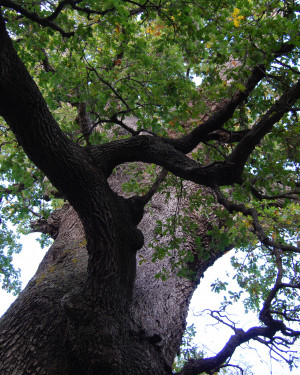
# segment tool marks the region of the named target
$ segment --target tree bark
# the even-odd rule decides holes
[[[218,200],[229,212],[237,211],[252,216],[254,231],[263,244],[285,251],[295,251],[295,247],[278,245],[266,237],[256,217],[256,211],[239,204],[231,204],[220,192],[219,187],[240,182],[245,163],[257,145],[281,118],[289,111],[300,95],[300,80],[292,86],[257,120],[255,125],[245,132],[226,131],[223,126],[233,115],[239,105],[245,101],[251,92],[266,75],[266,67],[261,64],[254,66],[243,87],[226,100],[215,113],[184,136],[172,139],[130,130],[115,114],[110,119],[131,133],[132,137],[93,146],[82,147],[70,140],[57,124],[37,86],[17,54],[1,13],[4,5],[44,27],[49,27],[70,38],[74,32],[66,33],[52,21],[58,16],[57,10],[46,19],[8,0],[0,3],[0,112],[29,158],[47,177],[68,203],[48,221],[35,223],[35,227],[53,236],[55,240],[34,277],[0,322],[0,375],[63,375],[112,375],[131,374],[167,375],[172,373],[172,363],[179,349],[190,299],[204,272],[226,249],[212,246],[213,242],[208,233],[213,223],[220,224],[215,217],[197,217],[198,233],[206,257],[202,257],[192,239],[187,239],[184,250],[193,252],[194,260],[186,265],[196,274],[193,279],[180,278],[174,264],[181,256],[173,248],[168,257],[152,263],[153,251],[149,242],[156,236],[155,221],[169,217],[171,210],[178,212],[178,202],[173,190],[172,199],[166,204],[164,195],[158,195],[152,206],[144,212],[144,207],[152,195],[151,189],[145,196],[123,197],[114,180],[107,182],[115,167],[128,162],[153,163],[181,178],[206,187],[201,190],[203,195],[209,194],[212,187]],[[213,358],[191,361],[182,371],[183,375],[216,369],[232,354],[236,346],[256,336],[263,335],[271,339],[277,331],[283,332],[286,327],[270,317],[270,303],[279,287],[277,283],[261,313],[260,319],[267,326],[245,332],[238,330],[221,352]],[[222,162],[216,161],[202,165],[187,155],[201,143],[215,139],[239,143]],[[85,104],[81,102],[79,110],[79,122],[83,133],[87,136],[89,124]],[[276,58],[294,49],[293,45],[283,44],[273,54]],[[155,276],[163,269],[169,277],[163,281]],[[75,9],[71,2],[63,1],[58,4],[59,13],[67,4]],[[157,241],[164,245],[172,239],[165,235]],[[131,11],[132,15],[148,9],[143,7]],[[194,185],[187,181],[186,188],[193,191]]]
[[[197,276],[193,281],[179,278],[170,258],[152,264],[152,251],[148,244],[154,235],[155,217],[164,218],[169,213],[161,196],[156,201],[157,209],[151,217],[150,211],[145,213],[140,197],[124,198],[111,189],[107,180],[111,166],[115,166],[116,149],[114,145],[95,148],[83,148],[71,142],[60,129],[51,114],[40,92],[17,55],[0,14],[0,113],[5,119],[29,157],[44,173],[70,204],[66,205],[53,217],[51,233],[56,239],[34,277],[0,322],[0,363],[1,375],[55,375],[109,375],[134,374],[165,375],[170,374],[173,361],[180,345],[191,295],[204,271],[223,252],[210,250],[210,257],[205,261],[196,255],[196,261],[191,265]],[[210,239],[206,233],[211,225],[209,221],[200,219],[199,230],[203,244],[208,250]],[[165,282],[154,277],[164,267],[170,275]],[[160,141],[159,145],[168,155],[176,151]],[[146,260],[136,271],[136,252],[140,249],[138,256]],[[180,163],[185,154],[175,154],[176,163]],[[144,238],[141,231],[137,226],[143,217]],[[194,245],[192,241],[186,244],[192,251]],[[142,140],[157,142],[142,135]],[[177,206],[175,197],[169,207]],[[133,158],[137,154],[132,150]],[[166,236],[162,241],[169,241]]]
[[[140,227],[144,233],[145,245],[136,256],[144,262],[138,266],[131,300],[127,295],[128,309],[121,304],[122,298],[120,294],[120,306],[108,306],[103,301],[103,295],[89,288],[89,264],[85,231],[74,209],[68,204],[53,215],[53,219],[48,220],[53,226],[48,226],[50,233],[59,233],[31,281],[2,319],[0,325],[0,367],[2,375],[36,374],[40,375],[127,374],[171,375],[171,368],[175,356],[178,352],[185,326],[185,321],[191,296],[205,270],[221,254],[211,251],[211,258],[205,262],[198,259],[193,266],[198,276],[193,280],[180,278],[172,267],[170,259],[155,262],[151,261],[153,250],[148,246],[153,237],[156,220],[165,218],[173,212],[178,200],[173,196],[166,206],[163,195],[157,195],[152,206],[147,209]],[[199,233],[209,247],[209,237],[205,235],[210,223],[203,219],[199,224]],[[164,267],[170,274],[169,278],[163,281],[155,276]],[[115,281],[110,277],[104,288],[114,295]],[[186,246],[192,249],[194,245],[191,240]],[[161,241],[165,243],[170,239],[163,237]]]

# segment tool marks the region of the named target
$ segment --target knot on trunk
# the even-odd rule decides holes
[[[40,218],[36,220],[31,221],[30,225],[32,232],[39,232],[50,235],[53,239],[56,239],[58,235],[62,214],[61,210],[55,210],[47,219],[45,218]]]

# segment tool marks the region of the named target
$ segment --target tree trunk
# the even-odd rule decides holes
[[[36,274],[19,297],[3,317],[0,324],[0,363],[1,375],[45,374],[49,375],[134,374],[164,375],[172,373],[171,369],[174,358],[178,352],[185,326],[185,321],[191,296],[205,270],[220,255],[212,252],[210,259],[205,262],[199,259],[192,265],[198,274],[194,281],[178,277],[169,259],[155,262],[151,261],[153,250],[148,245],[153,238],[156,220],[168,217],[178,202],[173,198],[166,206],[163,195],[157,195],[153,205],[146,212],[140,226],[144,234],[145,246],[137,253],[137,259],[144,259],[138,267],[129,308],[124,308],[122,290],[114,291],[116,285],[111,278],[102,286],[112,294],[119,294],[120,306],[110,306],[103,302],[103,294],[90,289],[87,244],[82,225],[76,213],[68,203],[59,211],[54,213],[48,222],[48,232],[59,234],[40,265]],[[205,235],[210,224],[203,219],[199,224],[199,234],[209,247],[209,237]],[[169,273],[169,278],[164,281],[154,276],[164,267]],[[193,248],[193,242],[188,242],[186,246]],[[169,238],[163,237],[161,241],[166,243]]]
[[[126,161],[142,160],[146,162],[155,162],[157,150],[161,148],[161,156],[174,152],[175,168],[170,164],[170,171],[181,171],[181,161],[188,162],[186,157],[155,137],[140,136],[133,140],[134,147],[126,141],[84,148],[70,141],[63,133],[49,111],[43,97],[16,53],[5,27],[5,21],[0,16],[0,113],[5,119],[29,157],[44,173],[70,204],[66,205],[48,221],[49,233],[55,234],[56,238],[34,277],[0,322],[0,375],[99,375],[144,374],[163,375],[170,374],[173,361],[180,345],[191,295],[204,271],[223,252],[210,250],[210,238],[206,234],[211,224],[209,220],[198,219],[199,235],[210,256],[205,261],[195,253],[195,261],[188,266],[196,272],[194,280],[180,278],[172,265],[172,256],[152,264],[152,248],[147,245],[154,236],[155,219],[168,217],[171,207],[178,207],[175,196],[166,206],[163,196],[159,196],[155,202],[157,209],[143,213],[145,203],[142,197],[124,198],[112,190],[106,180],[114,167]],[[154,277],[163,267],[170,276],[164,281]],[[136,253],[143,245],[145,237],[145,246],[137,253],[137,259],[146,260],[136,269]],[[195,252],[194,241],[188,241],[186,247]],[[137,227],[139,222],[145,236]],[[168,237],[162,237],[161,242],[168,241]],[[203,178],[208,175],[205,168]],[[139,149],[141,141],[144,146]]]

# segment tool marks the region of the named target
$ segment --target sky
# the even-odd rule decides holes
[[[48,249],[41,249],[40,244],[35,239],[39,236],[33,233],[25,236],[21,236],[21,241],[23,246],[22,250],[19,254],[15,254],[13,263],[16,269],[21,268],[21,274],[22,288],[24,288],[35,273],[37,269],[47,250]],[[0,289],[0,315],[1,317],[11,304],[16,298],[16,297],[11,294],[7,293]]]
[[[237,284],[233,279],[234,273],[233,269],[230,264],[231,251],[216,262],[214,266],[209,268],[205,273],[204,277],[193,296],[187,321],[188,326],[193,323],[196,327],[197,333],[194,341],[200,348],[204,350],[207,357],[212,356],[219,352],[234,333],[231,329],[220,324],[216,325],[216,321],[204,314],[200,315],[201,312],[206,309],[217,309],[224,296],[211,292],[211,283],[217,278],[228,282],[230,287],[234,289]],[[238,348],[233,355],[231,363],[236,364],[240,364],[243,368],[249,366],[253,375],[261,374],[266,375],[299,375],[299,369],[295,369],[290,372],[288,366],[270,359],[269,349],[261,344],[251,340],[249,344],[245,344]],[[236,327],[246,330],[259,324],[256,313],[245,313],[242,303],[235,303],[231,309],[228,309],[230,319],[237,323]],[[300,352],[299,344],[295,349]],[[241,375],[240,371],[236,371],[236,375]]]
[[[191,304],[187,324],[194,324],[197,332],[193,342],[209,356],[213,356],[222,348],[233,333],[229,328],[215,324],[213,320],[206,315],[200,316],[200,312],[206,309],[217,309],[222,299],[222,296],[211,291],[211,284],[216,278],[225,279],[234,287],[233,275],[233,271],[230,264],[230,252],[216,262],[214,266],[209,268],[206,272],[199,286],[195,292]],[[232,363],[251,367],[252,374],[275,375],[299,374],[299,368],[290,372],[287,366],[283,366],[274,360],[270,361],[269,351],[261,344],[252,342],[237,349],[232,359]],[[34,274],[39,264],[46,252],[46,249],[41,249],[39,244],[36,240],[37,234],[31,234],[26,236],[22,236],[23,249],[20,254],[16,254],[14,258],[14,265],[21,270],[21,279],[24,288]],[[247,329],[258,323],[255,314],[251,313],[245,314],[241,304],[236,304],[230,312],[230,318],[235,321],[240,323],[239,328]],[[0,289],[0,316],[7,310],[16,297],[7,293]],[[239,370],[235,374],[240,375]]]

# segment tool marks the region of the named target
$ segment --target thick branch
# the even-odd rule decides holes
[[[82,136],[85,140],[88,145],[89,143],[89,136],[91,133],[93,126],[92,121],[86,109],[87,107],[86,103],[76,103],[76,106],[78,111],[78,115],[76,119],[76,121],[79,125]]]
[[[126,162],[142,161],[148,163],[153,163],[161,166],[167,170],[180,177],[205,186],[222,185],[228,185],[233,183],[239,181],[240,175],[236,173],[234,165],[226,162],[216,162],[206,166],[203,166],[188,157],[160,138],[155,136],[142,135],[132,137],[128,139],[119,140],[103,145],[89,148],[90,155],[93,159],[95,164],[98,165],[105,159],[106,160],[105,169],[105,173],[109,176],[112,171],[116,166]]]
[[[109,13],[116,11],[116,7],[112,7],[104,10],[93,9],[87,6],[81,7],[77,5],[83,1],[81,0],[62,0],[50,15],[46,17],[41,17],[38,13],[29,11],[29,10],[14,1],[10,0],[0,0],[0,6],[4,6],[14,10],[23,16],[40,25],[43,27],[48,27],[54,30],[59,32],[64,37],[68,38],[74,35],[75,31],[67,32],[64,30],[54,22],[64,9],[68,6],[75,10],[86,14],[88,18],[92,15],[104,16]],[[128,12],[131,16],[139,14],[143,12],[145,7],[141,5],[134,9],[132,9]]]
[[[189,153],[201,142],[208,140],[207,138],[211,132],[221,130],[223,125],[231,118],[234,112],[240,104],[242,104],[257,85],[267,74],[265,65],[259,63],[252,71],[247,81],[244,85],[244,89],[237,91],[231,100],[225,102],[221,109],[187,135],[177,139],[170,139],[167,141],[177,149],[185,153]],[[273,56],[277,58],[287,54],[293,50],[295,46],[293,44],[285,43],[277,50],[273,52]]]
[[[59,229],[60,221],[60,215],[57,214],[58,211],[54,211],[48,219],[42,218],[30,222],[31,230],[31,232],[39,232],[50,235],[54,240],[57,237]]]
[[[164,180],[167,175],[168,172],[167,171],[163,169],[159,174],[157,178],[151,187],[146,194],[141,197],[140,198],[141,202],[144,206],[150,201],[153,196],[157,191],[160,185]]]
[[[92,8],[86,7],[80,7],[76,4],[78,4],[82,2],[82,0],[62,0],[58,5],[51,15],[47,17],[47,19],[52,21],[57,18],[62,11],[66,6],[69,6],[75,10],[85,13],[89,16],[92,14],[101,15],[105,15],[117,9],[114,7],[102,11],[94,10],[90,9]]]
[[[2,188],[1,186],[0,193],[0,201],[2,197],[4,195],[8,195],[21,192],[22,191],[26,188],[25,187],[24,183],[13,184],[12,188]]]
[[[245,85],[245,90],[241,91],[238,91],[230,101],[226,101],[224,105],[217,113],[213,114],[210,118],[200,125],[187,135],[181,138],[177,139],[171,139],[167,141],[177,149],[185,153],[189,153],[201,142],[207,139],[209,133],[222,129],[222,127],[232,116],[237,107],[247,98],[250,93],[256,86],[265,76],[266,74],[264,65],[259,65],[254,68],[251,75]]]
[[[133,196],[127,199],[126,198],[126,202],[134,219],[134,225],[138,225],[142,219],[144,214],[144,208],[145,206],[151,199],[156,192],[162,182],[166,176],[168,172],[167,171],[163,169],[159,174],[156,180],[145,195],[141,196]]]
[[[110,174],[112,169],[119,164],[130,161],[141,161],[158,164],[178,176],[206,186],[213,186],[214,182],[217,186],[231,184],[238,181],[248,157],[262,137],[271,130],[272,126],[287,112],[300,95],[300,84],[298,83],[282,95],[282,96],[251,131],[247,132],[235,149],[226,162],[213,163],[207,166],[202,166],[186,156],[178,148],[176,143],[174,144],[168,140],[157,137],[144,136],[134,137],[125,140],[113,142],[108,145],[102,147],[102,151],[109,154],[110,165],[107,164],[107,173]],[[220,116],[220,112],[216,116]],[[208,122],[213,120],[211,118]]]
[[[271,107],[251,130],[244,137],[235,148],[231,155],[227,159],[228,161],[243,167],[249,156],[264,136],[272,130],[273,125],[277,122],[282,118],[284,114],[291,110],[292,105],[300,98],[300,79],[298,82],[285,92],[275,104]]]
[[[229,358],[232,356],[236,348],[242,344],[258,337],[265,337],[269,338],[274,336],[277,332],[276,328],[270,327],[253,327],[246,331],[246,332],[241,329],[236,331],[235,335],[231,336],[229,340],[221,351],[214,357],[197,359],[198,360],[191,360],[185,365],[183,369],[178,375],[198,375],[199,373],[208,372],[219,367],[221,365]]]
[[[220,369],[222,364],[231,357],[237,347],[246,342],[252,339],[256,340],[261,343],[268,346],[271,350],[279,356],[285,359],[279,352],[283,352],[282,346],[286,349],[293,344],[296,338],[300,336],[300,331],[293,330],[289,328],[280,320],[275,320],[272,316],[271,304],[279,290],[283,288],[294,288],[299,289],[300,284],[290,284],[282,283],[283,273],[282,261],[280,251],[275,249],[273,252],[275,256],[278,270],[277,277],[274,286],[269,292],[264,302],[264,304],[259,316],[260,320],[264,323],[265,327],[253,327],[247,331],[236,328],[234,323],[227,317],[222,315],[220,311],[210,311],[210,315],[215,319],[231,328],[236,333],[229,340],[220,352],[214,357],[198,359],[189,361],[180,373],[180,375],[195,375],[204,372],[211,373]],[[277,332],[281,332],[286,338],[279,336],[275,336]]]
[[[52,13],[52,14],[47,17],[48,20],[52,21],[58,17],[58,16],[66,6],[71,4],[72,3],[78,3],[82,1],[83,0],[77,0],[76,2],[71,0],[61,0],[58,5]]]
[[[65,31],[50,19],[41,17],[35,12],[31,12],[29,11],[25,8],[11,0],[0,0],[0,6],[4,6],[13,9],[22,15],[44,27],[48,27],[54,30],[59,32],[64,37],[68,38],[74,35],[74,32],[67,32]]]
[[[68,139],[57,124],[49,110],[38,88],[27,71],[24,65],[17,55],[12,43],[5,29],[4,21],[0,14],[0,113],[15,134],[18,141],[28,156],[35,164],[40,169],[47,175],[49,179],[58,190],[64,194],[68,199],[79,193],[80,189],[78,184],[82,178],[82,184],[84,184],[84,177],[90,167],[83,156],[83,150]],[[76,191],[73,186],[77,187]]]
[[[255,147],[266,134],[271,131],[274,124],[281,119],[284,114],[290,110],[292,106],[300,96],[300,80],[282,95],[280,99],[276,102],[255,126],[245,135],[225,162],[219,162],[211,164],[207,166],[202,166],[183,154],[188,149],[179,147],[177,141],[172,142],[168,139],[164,139],[157,137],[143,136],[133,137],[129,139],[113,142],[100,148],[108,155],[107,159],[111,161],[107,166],[107,173],[110,174],[113,168],[122,163],[130,161],[140,161],[158,164],[176,175],[185,179],[207,186],[232,184],[239,181],[242,172],[245,164],[249,156]],[[206,122],[205,128],[209,128],[215,122],[218,117],[225,114],[221,111]]]
[[[25,190],[26,189],[24,183],[18,183],[20,184],[16,184],[9,188],[4,188],[0,187],[0,202],[1,200],[3,195],[13,195],[17,193],[19,193]],[[58,190],[53,189],[53,190],[47,192],[42,195],[42,199],[46,201],[50,201],[50,195],[55,197],[56,198],[63,198],[62,194],[57,191]]]
[[[78,3],[82,1],[70,1],[70,4],[73,9],[86,14],[87,14],[89,18],[90,15],[102,15],[102,16],[112,12],[116,10],[116,7],[112,7],[105,10],[100,10],[92,9],[86,6],[84,7],[80,7],[76,5]],[[130,10],[129,13],[131,16],[140,14],[144,11],[146,7],[142,5],[138,4],[133,4],[137,6],[136,8]],[[124,2],[126,2],[131,3],[128,1],[124,0]]]
[[[222,143],[230,143],[230,144],[238,142],[249,132],[249,130],[233,131],[229,131],[225,129],[220,129],[208,134],[206,138],[202,141],[208,142],[206,141],[214,140],[218,141]]]

